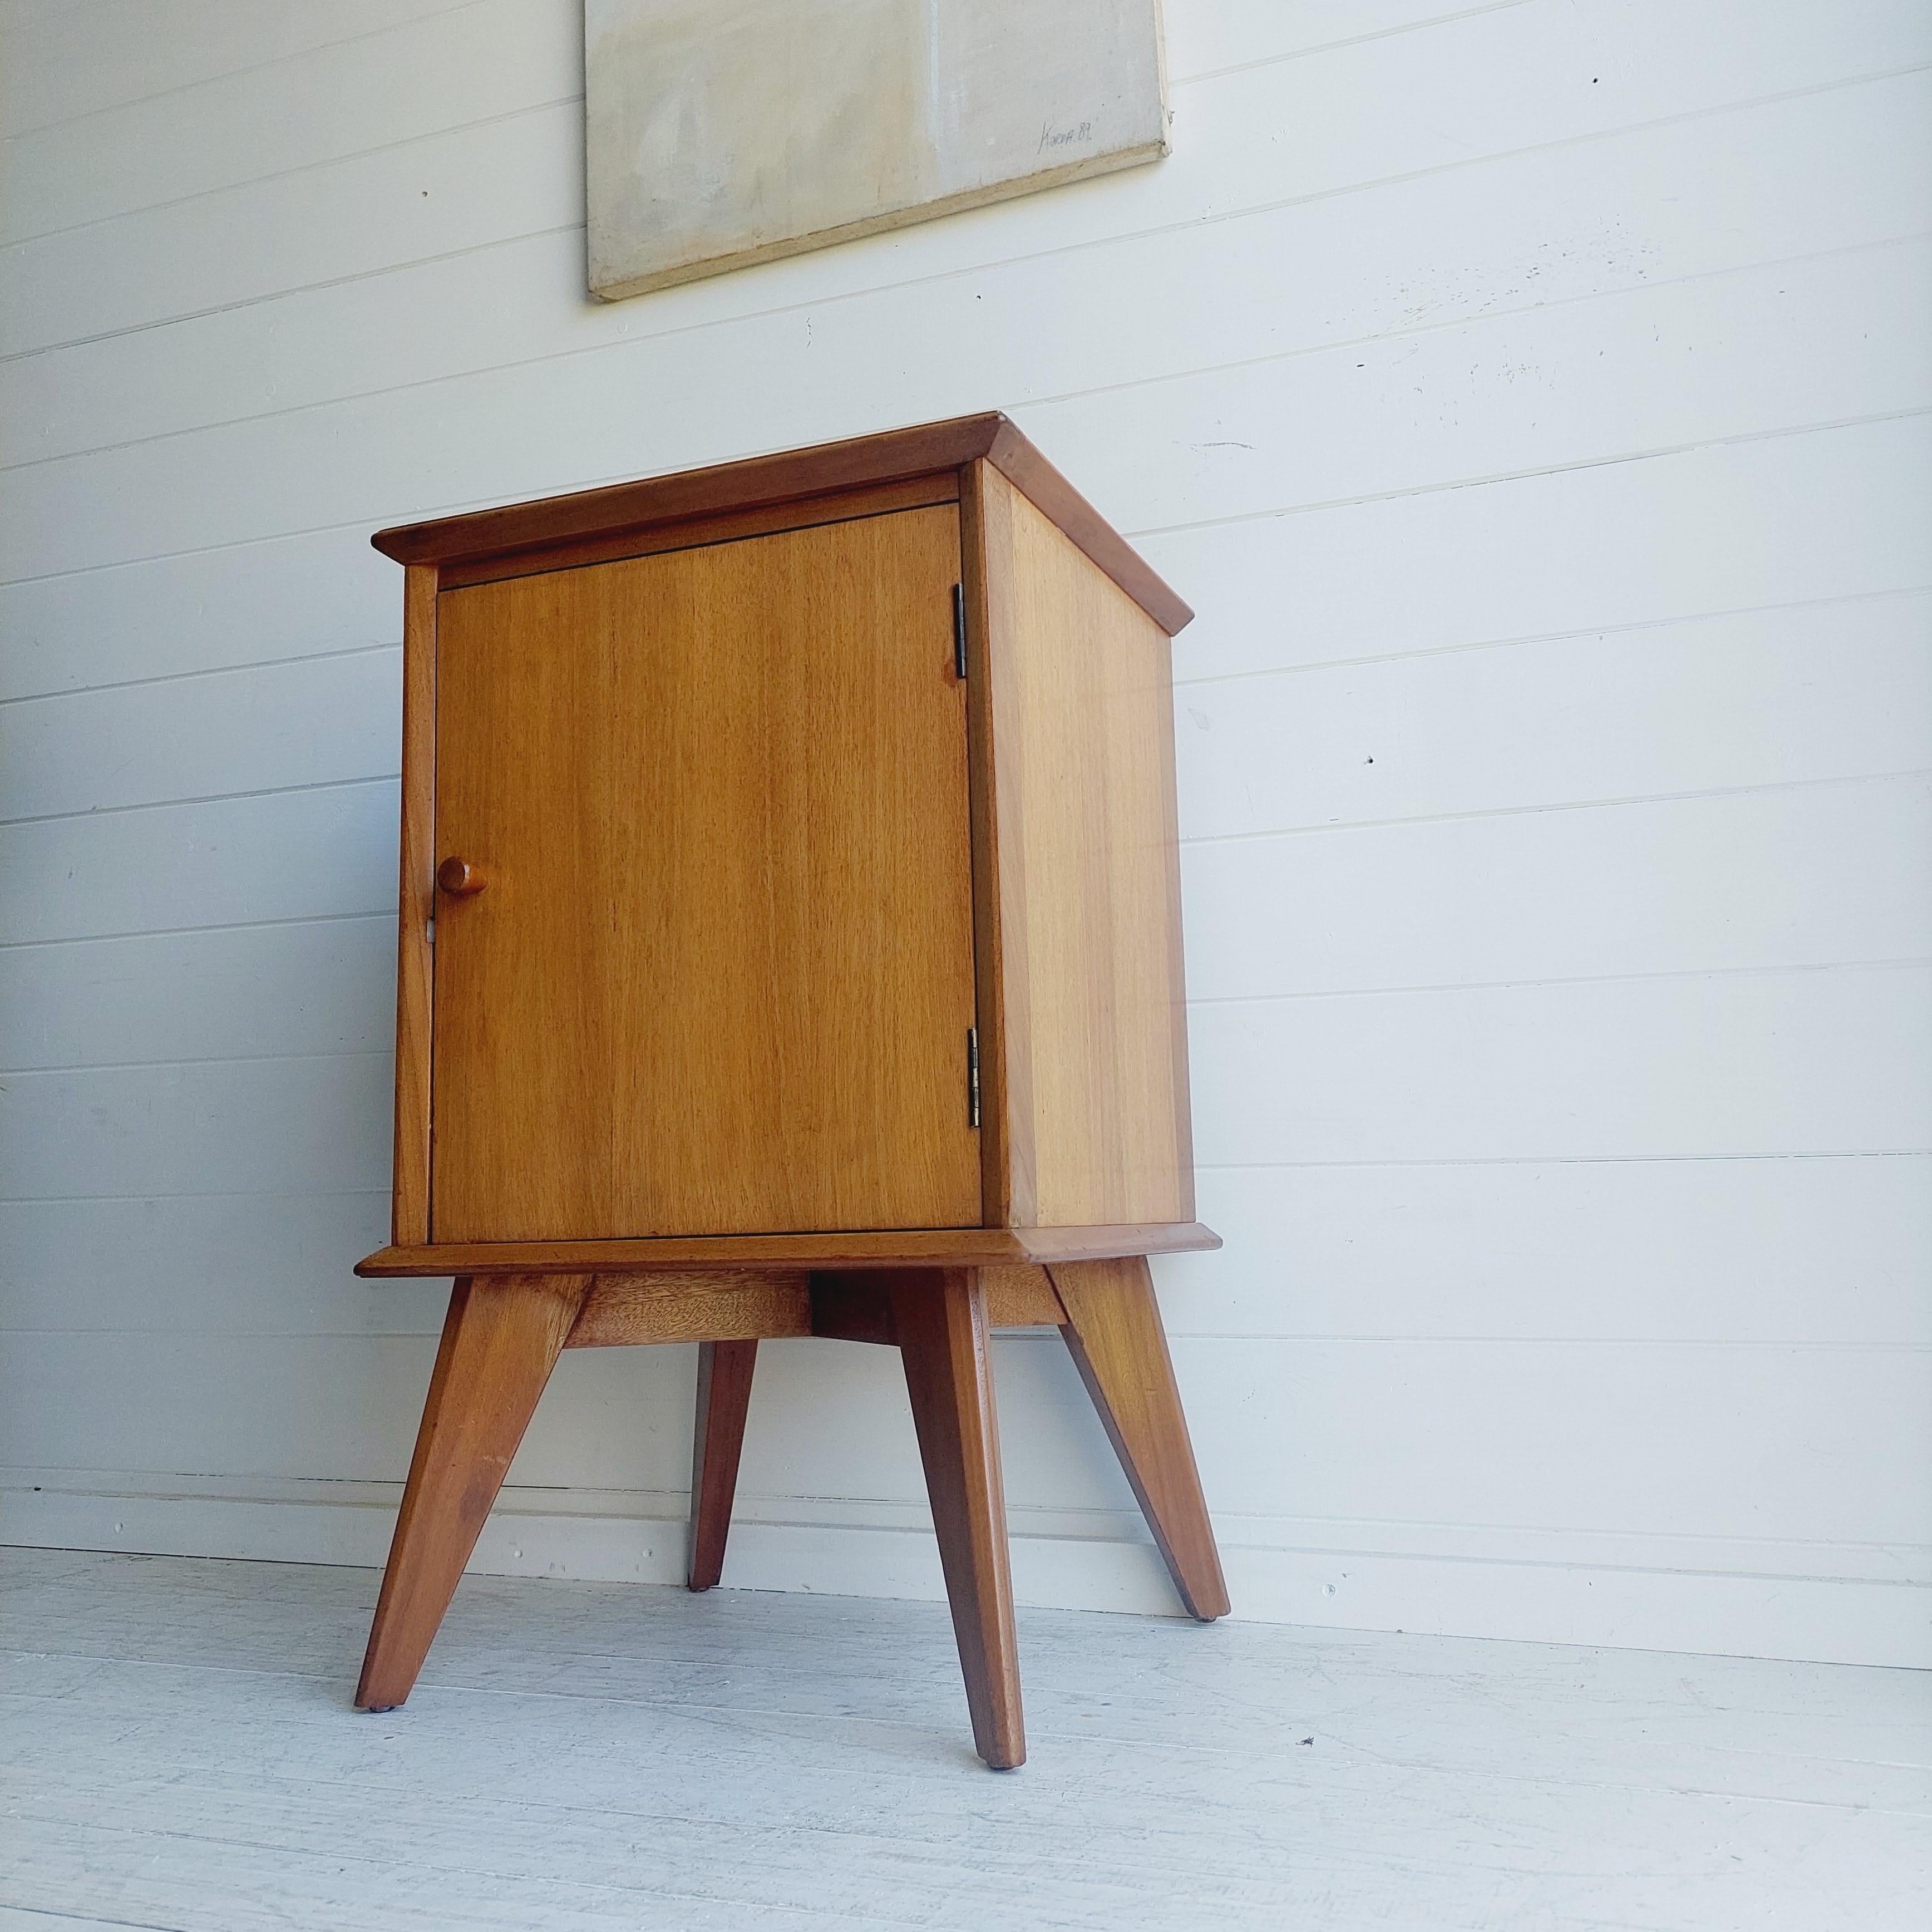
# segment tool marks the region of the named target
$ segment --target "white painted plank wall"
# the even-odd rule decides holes
[[[1176,154],[1162,166],[607,308],[582,298],[579,10],[572,0],[0,1],[0,1538],[151,1550],[380,1561],[440,1318],[439,1290],[352,1280],[386,1220],[399,579],[364,542],[376,524],[992,406],[1005,406],[1201,610],[1176,655],[1202,1209],[1228,1246],[1159,1270],[1240,1612],[1286,1620],[1887,1661],[1932,1661],[1932,14],[1917,0],[1168,0]],[[937,1592],[904,1394],[884,1354],[803,1342],[765,1352],[730,1580],[767,1587]],[[481,1555],[495,1569],[668,1580],[680,1552],[691,1358],[675,1349],[567,1358]],[[1057,1343],[1016,1336],[998,1351],[1022,1592],[1037,1602],[1171,1608],[1125,1488]]]

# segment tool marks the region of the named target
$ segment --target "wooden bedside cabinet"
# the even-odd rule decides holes
[[[406,1698],[557,1355],[564,1347],[699,1342],[690,1586],[718,1581],[758,1340],[811,1334],[897,1346],[902,1352],[980,1754],[998,1767],[1024,1756],[988,1330],[1040,1323],[1061,1328],[1190,1613],[1211,1619],[1228,1606],[1144,1257],[1219,1243],[1193,1216],[1168,638],[1192,614],[1004,417],[992,414],[380,532],[375,545],[406,566],[400,924],[393,1244],[359,1264],[364,1276],[454,1275],[456,1282],[356,1701],[381,1710]]]

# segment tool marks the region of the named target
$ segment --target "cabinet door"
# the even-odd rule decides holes
[[[439,897],[433,1052],[432,1235],[437,1240],[576,1238],[971,1226],[980,1220],[979,1133],[970,1125],[965,1051],[975,1017],[964,697],[953,672],[950,602],[960,568],[957,512],[949,505],[452,590],[440,597],[437,638],[437,856],[469,860],[485,882],[473,896]]]

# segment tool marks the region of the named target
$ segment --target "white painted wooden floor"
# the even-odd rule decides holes
[[[932,1604],[476,1578],[466,1582],[410,1705],[377,1718],[349,1707],[377,1576],[365,1570],[0,1550],[4,1662],[0,1932],[104,1924],[157,1928],[802,1928],[831,1924],[958,1928],[1652,1928],[1687,1932],[1882,1932],[1926,1924],[1932,1678],[1899,1671],[1040,1611],[1022,1614],[1031,1762],[1001,1776],[973,1759],[946,1615]]]

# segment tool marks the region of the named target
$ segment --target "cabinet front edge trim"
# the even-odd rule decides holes
[[[1198,1222],[1070,1227],[654,1238],[639,1240],[436,1244],[384,1247],[359,1262],[354,1272],[364,1278],[634,1270],[661,1267],[821,1270],[921,1266],[994,1267],[1119,1257],[1218,1248],[1221,1238]]]

